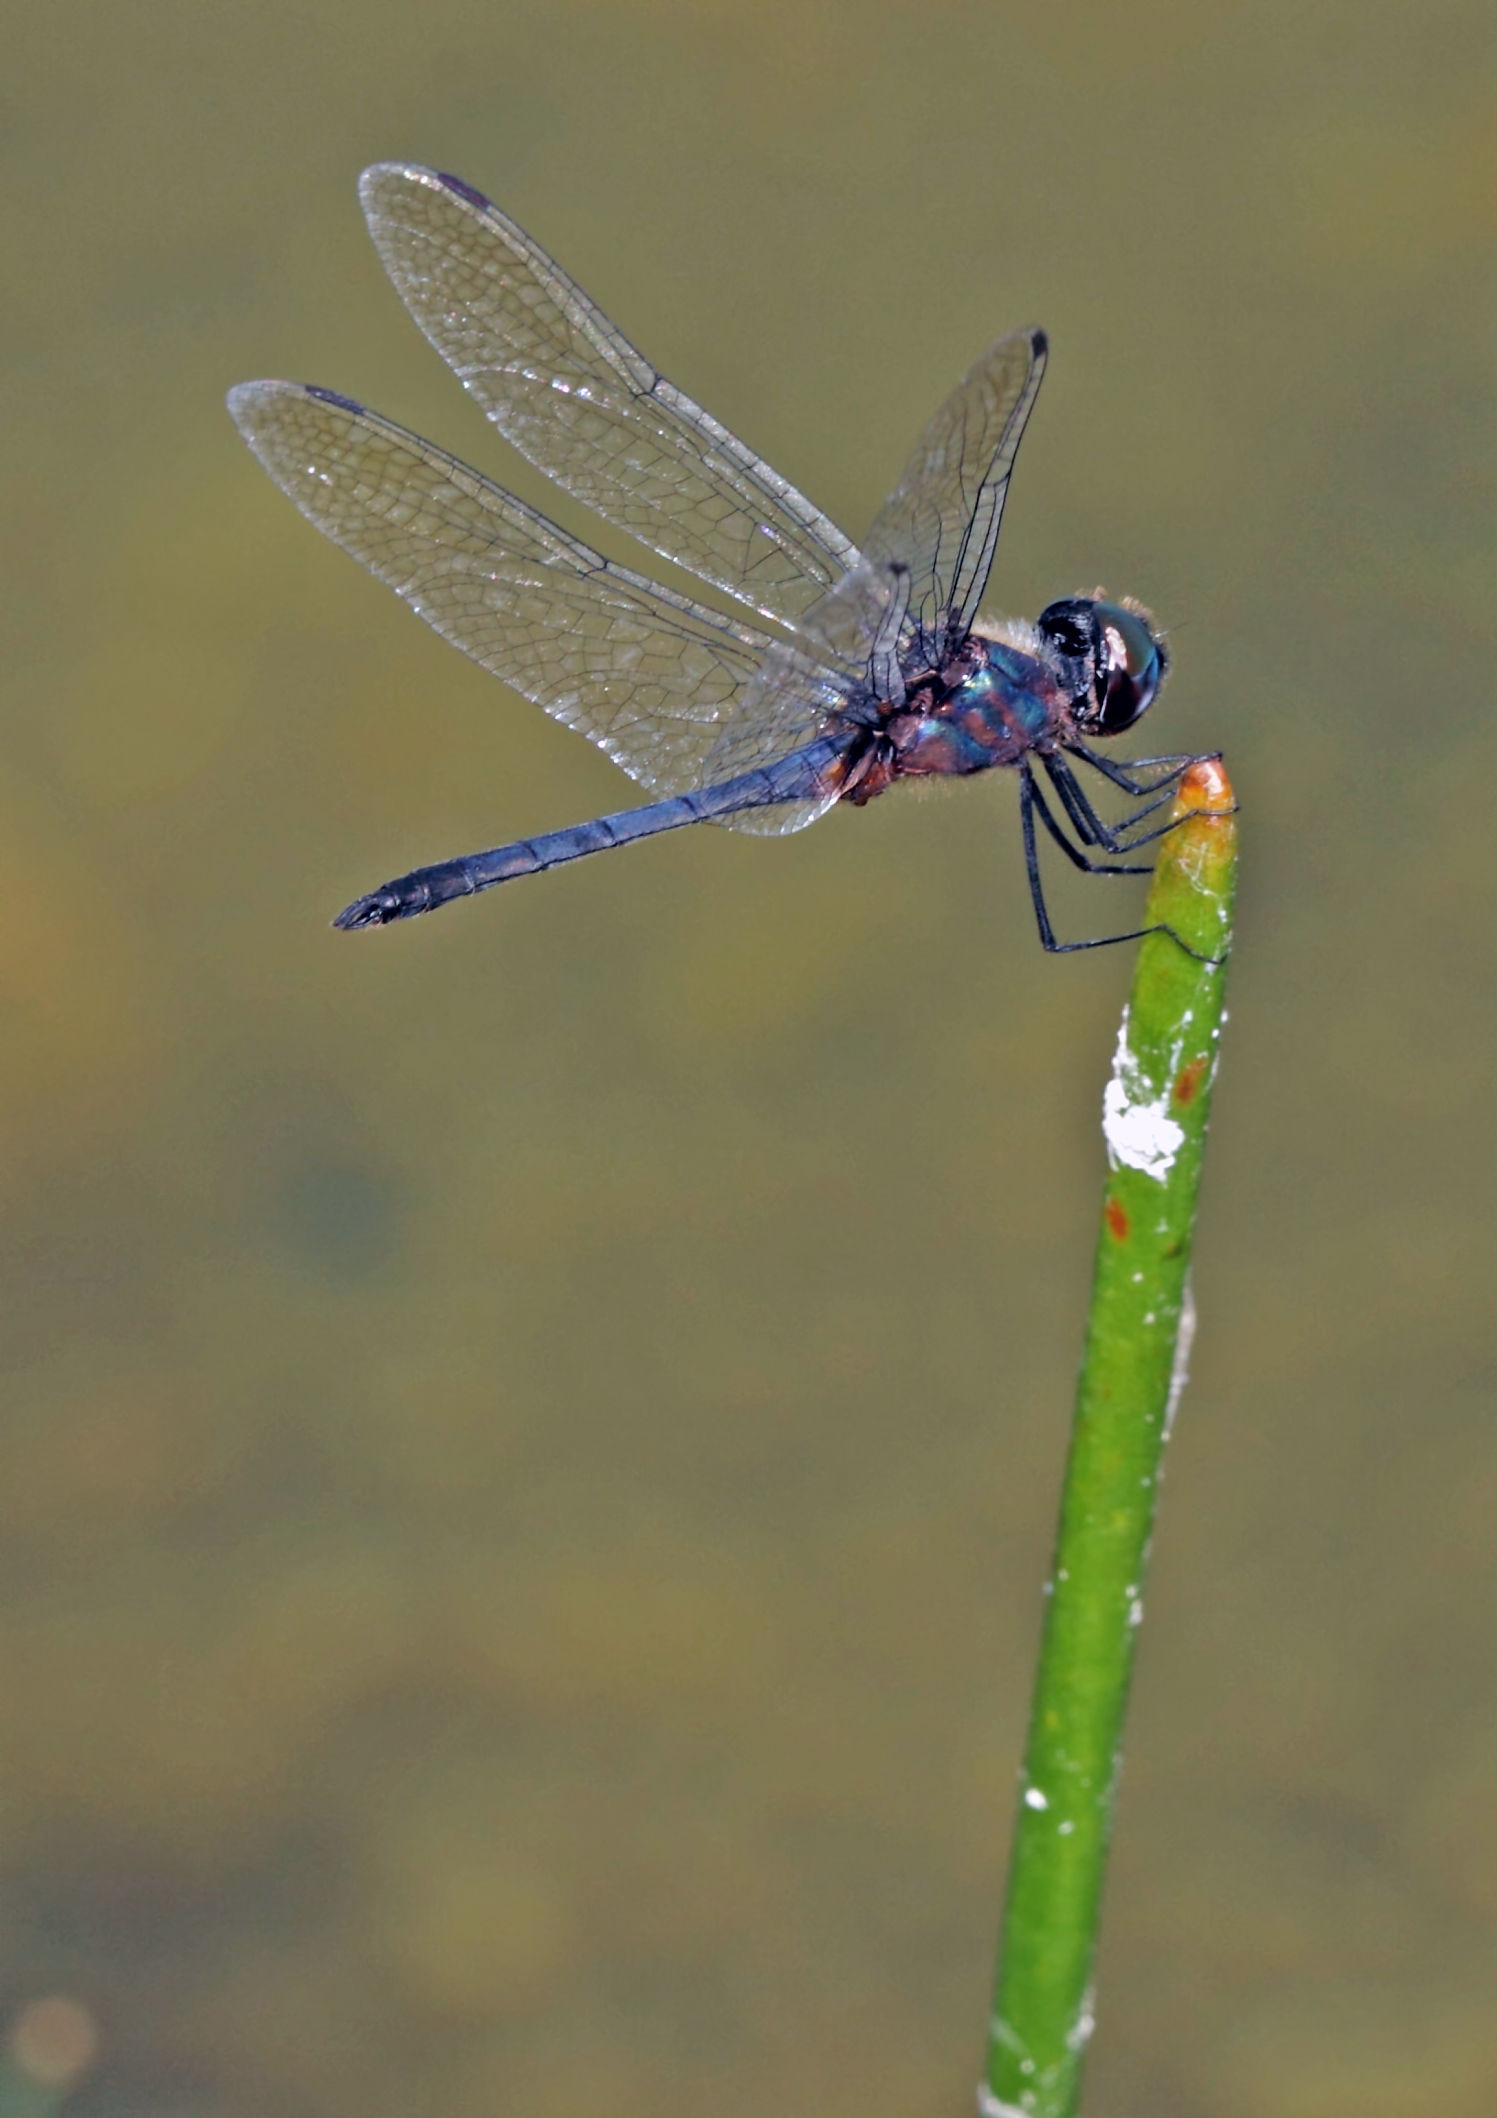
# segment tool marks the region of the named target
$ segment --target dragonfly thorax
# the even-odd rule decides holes
[[[1048,660],[1007,643],[973,634],[943,673],[929,673],[912,684],[904,705],[890,713],[882,732],[888,748],[888,778],[970,775],[997,766],[1013,766],[1039,746],[1065,732],[1067,697]]]

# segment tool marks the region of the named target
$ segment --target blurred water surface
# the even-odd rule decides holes
[[[335,937],[325,921],[349,896],[412,863],[579,819],[628,795],[607,762],[455,655],[301,521],[244,452],[221,407],[233,380],[290,373],[355,393],[545,501],[410,326],[362,234],[352,183],[366,161],[406,155],[459,171],[530,228],[659,364],[859,535],[927,413],[991,336],[1042,321],[1055,359],[1016,477],[991,603],[1022,612],[1096,582],[1145,597],[1171,628],[1177,663],[1147,747],[1224,746],[1244,802],[1245,903],[1198,1266],[1202,1329],[1165,1495],[1121,1809],[1088,2108],[1114,2117],[1485,2118],[1497,2100],[1491,1172],[1491,855],[1497,16],[1475,0],[1180,5],[520,0],[143,5],[16,18],[4,92],[6,723],[0,789],[5,1424],[0,1432],[0,1999],[72,1994],[100,2025],[89,2118],[760,2114],[924,2118],[971,2108],[1010,1800],[1099,1194],[1098,1107],[1127,961],[1044,959],[1031,935],[1010,783],[886,801],[782,844],[689,832],[385,935]],[[1059,895],[1072,932],[1107,918],[1098,889]]]

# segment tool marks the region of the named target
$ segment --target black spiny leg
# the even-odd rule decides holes
[[[1023,783],[1028,782],[1029,802],[1051,839],[1075,867],[1086,874],[1146,874],[1152,872],[1150,865],[1093,860],[1067,838],[1061,825],[1057,822],[1026,763],[1021,769],[1021,802],[1023,798]],[[1082,827],[1077,826],[1077,835],[1083,847],[1095,843]]]
[[[1112,827],[1103,822],[1066,762],[1057,755],[1041,755],[1041,760],[1083,844],[1095,844],[1108,854],[1124,854],[1154,842],[1193,816],[1219,813],[1200,809],[1188,810],[1152,830],[1137,832],[1136,826],[1175,797],[1174,783],[1145,801],[1122,826]]]
[[[1032,770],[1027,760],[1019,766],[1021,822],[1027,876],[1042,947],[1049,953],[1072,953],[1125,942],[1157,932],[1166,933],[1197,961],[1210,964],[1218,961],[1192,949],[1169,924],[1160,923],[1114,935],[1061,943],[1055,937],[1045,902],[1035,834],[1036,812],[1052,840],[1078,869],[1091,874],[1134,874],[1151,872],[1149,867],[1094,862],[1066,839],[1034,781]],[[1182,817],[1150,834],[1149,839],[1163,836]]]
[[[1155,792],[1173,783],[1190,764],[1214,760],[1220,754],[1173,754],[1129,760],[1126,769],[1113,760],[1097,753],[1077,739],[1067,742],[1068,751],[1125,792],[1136,797]],[[1142,783],[1133,777],[1135,773],[1157,767],[1167,768],[1160,777]]]
[[[1040,760],[1082,844],[1098,846],[1104,853],[1117,854],[1130,850],[1134,841],[1129,836],[1138,824],[1172,800],[1174,795],[1173,786],[1140,801],[1133,814],[1123,825],[1111,826],[1103,820],[1066,761],[1055,754],[1041,754]],[[1148,838],[1140,838],[1137,843],[1146,843]]]

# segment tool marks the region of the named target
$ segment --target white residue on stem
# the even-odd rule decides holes
[[[1021,2106],[1011,2104],[997,2097],[985,2083],[979,2082],[977,2089],[977,2107],[980,2118],[1032,2118],[1032,2113]]]
[[[1188,1276],[1184,1287],[1163,1429],[1164,1440],[1169,1438],[1179,1403],[1188,1378],[1189,1361],[1197,1324],[1197,1315],[1191,1283]]]
[[[1103,1128],[1110,1165],[1136,1168],[1163,1184],[1185,1140],[1184,1128],[1168,1114],[1168,1089],[1158,1098],[1148,1097],[1138,1062],[1128,1042],[1129,1010],[1125,1008],[1120,1026],[1112,1073],[1104,1093]]]

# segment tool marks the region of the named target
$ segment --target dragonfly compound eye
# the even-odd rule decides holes
[[[1079,717],[1091,732],[1109,737],[1131,727],[1155,699],[1168,668],[1167,652],[1143,613],[1100,600],[1092,608],[1097,631],[1092,697]]]

